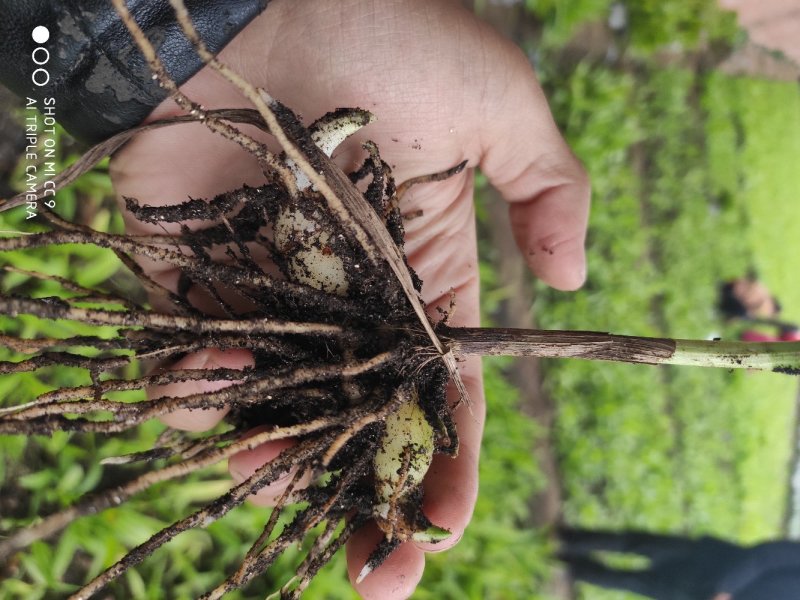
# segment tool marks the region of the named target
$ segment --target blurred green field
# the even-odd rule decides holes
[[[541,76],[559,125],[593,177],[594,203],[589,240],[590,277],[584,290],[568,295],[537,287],[536,316],[540,326],[694,338],[737,336],[737,328],[722,324],[714,310],[718,283],[754,267],[784,303],[786,318],[800,321],[800,290],[794,260],[800,251],[800,92],[795,84],[767,82],[660,65],[648,57],[661,43],[677,41],[689,50],[702,39],[735,36],[730,15],[719,14],[708,0],[640,2],[633,13],[628,43],[637,60],[636,70],[585,62],[566,68],[548,68],[559,49],[585,21],[606,16],[611,0],[527,1],[543,25]],[[787,490],[787,470],[798,380],[772,375],[556,361],[545,363],[545,387],[558,409],[553,436],[565,493],[564,516],[573,525],[716,534],[745,542],[780,535]],[[504,378],[507,360],[486,361],[487,398],[490,408],[481,465],[481,491],[474,519],[462,542],[452,551],[431,556],[417,599],[549,600],[544,590],[554,568],[550,532],[531,529],[530,500],[546,483],[531,453],[543,431],[519,411],[520,397]],[[76,522],[55,546],[38,543],[18,558],[11,575],[0,582],[0,597],[21,600],[56,597],[74,589],[75,569],[97,573],[132,546],[225,488],[228,475],[219,467],[180,486],[159,486],[124,506]],[[96,483],[119,476],[118,468],[97,466],[97,459],[151,445],[163,427],[150,423],[131,436],[110,440],[62,435],[31,441],[0,437],[0,502],[14,493],[15,519],[0,511],[0,532],[69,503]],[[231,569],[268,517],[264,510],[245,507],[205,530],[183,534],[110,590],[118,598],[192,598]],[[87,285],[116,272],[116,262],[101,254],[68,257],[62,250],[48,249],[27,257],[13,256],[2,259],[22,267],[82,278]],[[311,599],[355,599],[345,580],[342,555],[314,581],[304,597]],[[101,198],[109,191],[102,172],[74,188],[84,203],[89,199],[94,226],[120,226]],[[0,382],[0,406],[42,390],[47,372]],[[293,556],[288,556],[271,575],[231,598],[262,598],[289,575]],[[49,294],[48,284],[32,284],[21,274],[7,273],[2,281],[5,291],[23,285]],[[580,597],[589,600],[624,600],[631,596],[584,587]],[[489,263],[484,264],[486,298],[502,298]],[[31,334],[43,326],[33,318],[21,323],[0,322],[5,331],[22,326]],[[62,370],[63,382],[80,383],[75,374]],[[36,474],[25,467],[36,463],[44,469]],[[16,223],[3,220],[0,229],[13,229]]]
[[[739,330],[723,324],[713,310],[718,284],[754,266],[785,305],[785,318],[798,319],[798,285],[795,260],[800,250],[800,177],[796,168],[800,148],[800,95],[796,84],[730,78],[720,74],[702,75],[683,69],[650,69],[634,76],[582,64],[566,77],[547,80],[559,122],[593,178],[594,203],[589,242],[590,275],[585,289],[571,296],[541,289],[536,312],[541,326],[684,337],[735,337]],[[711,372],[684,368],[656,369],[564,361],[547,365],[546,386],[558,408],[556,440],[566,495],[565,515],[571,524],[593,527],[628,527],[692,534],[710,533],[745,542],[780,536],[788,489],[788,470],[798,386],[796,378],[767,374]],[[583,598],[603,599],[632,597],[585,587]]]
[[[754,265],[783,302],[786,320],[800,321],[800,282],[796,261],[800,231],[800,172],[797,167],[800,154],[800,108],[798,86],[779,82],[755,81],[750,79],[710,76],[705,101],[708,112],[709,166],[715,194],[738,195],[747,207],[748,226],[746,231],[748,242],[754,249]],[[737,131],[744,131],[746,138],[745,144],[736,144]]]

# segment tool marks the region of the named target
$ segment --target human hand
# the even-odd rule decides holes
[[[513,233],[528,263],[540,278],[558,289],[575,289],[583,282],[585,269],[583,245],[588,211],[589,188],[586,176],[556,129],[544,97],[524,54],[453,0],[276,0],[255,20],[220,54],[220,59],[310,121],[339,106],[362,107],[376,114],[377,120],[342,145],[333,158],[348,171],[362,154],[360,146],[367,138],[376,142],[398,181],[447,169],[467,158],[470,169],[479,166],[510,204]],[[263,179],[259,166],[236,145],[213,135],[200,124],[159,129],[137,137],[111,163],[116,192],[151,205],[174,203],[190,197],[209,197],[245,184],[258,185]],[[458,304],[452,325],[478,325],[478,271],[471,169],[442,182],[417,186],[403,199],[402,213],[425,212],[406,224],[406,250],[410,263],[424,281],[424,299],[430,309],[447,305],[453,288]],[[461,445],[458,458],[436,457],[425,481],[425,514],[436,524],[454,532],[449,539],[434,546],[407,543],[356,587],[363,597],[391,600],[410,596],[422,575],[425,551],[444,549],[458,542],[470,518],[477,493],[478,454],[485,412],[479,359],[461,362],[461,373],[472,400],[471,410],[462,406],[455,414]],[[181,87],[185,93],[207,108],[247,106],[239,93],[206,68]],[[251,358],[241,351],[212,351],[186,357],[184,368],[211,366],[242,368]],[[231,458],[229,465],[235,479],[242,480],[281,450],[273,444]],[[378,539],[378,532],[367,528],[354,536],[348,546],[349,572],[353,581]],[[166,421],[175,427],[207,429],[222,417],[217,411],[171,414]],[[178,273],[159,264],[143,263],[153,278],[174,290]],[[158,394],[185,395],[220,383],[190,382]],[[150,116],[151,120],[179,113],[172,101],[166,101]],[[253,501],[267,505],[281,490],[274,486],[260,492]],[[155,231],[129,218],[130,232]]]

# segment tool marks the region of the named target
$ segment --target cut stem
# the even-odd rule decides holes
[[[690,340],[617,335],[605,333],[578,331],[508,329],[500,328],[441,328],[442,338],[448,341],[453,352],[462,355],[532,356],[546,358],[572,358],[644,364],[660,364],[765,370],[800,375],[800,342],[745,342]]]

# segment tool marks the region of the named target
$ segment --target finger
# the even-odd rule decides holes
[[[438,543],[418,543],[417,547],[428,552],[440,552],[455,546],[462,537],[471,519],[478,493],[478,474],[479,454],[485,414],[485,409],[480,358],[471,356],[458,366],[470,398],[470,404],[459,403],[454,415],[454,419],[459,439],[459,452],[456,458],[443,455],[436,455],[423,483],[424,493],[423,512],[434,525],[448,530],[451,535]],[[451,385],[449,389],[450,404],[455,405],[459,400],[458,391]]]
[[[390,554],[381,566],[357,583],[356,581],[362,568],[366,563],[370,555],[382,538],[382,534],[373,523],[356,531],[347,544],[348,575],[353,586],[364,600],[403,600],[410,597],[421,579],[425,565],[424,552],[412,544],[403,544]]]
[[[462,405],[455,415],[462,447],[457,458],[436,456],[424,482],[425,497],[422,511],[434,524],[450,531],[451,537],[436,544],[422,544],[406,543],[397,548],[379,567],[360,582],[355,583],[359,573],[382,538],[374,524],[367,525],[355,533],[347,545],[348,574],[352,583],[364,599],[398,600],[408,598],[416,588],[424,570],[424,553],[445,550],[455,545],[462,537],[473,511],[478,489],[478,454],[484,414],[480,361],[476,358],[468,361],[460,371],[472,399],[472,406]],[[452,388],[451,398],[457,399],[456,391]]]
[[[215,369],[219,368],[240,369],[254,364],[252,356],[248,351],[235,350],[206,349],[189,355],[174,363],[171,368],[176,369]],[[160,420],[170,427],[188,431],[205,431],[215,426],[229,411],[225,409],[182,409],[161,416]],[[147,393],[149,398],[168,397],[184,397],[196,394],[212,392],[234,385],[236,381],[193,380],[191,381],[179,382],[148,388]]]
[[[245,450],[234,455],[229,459],[228,468],[233,479],[237,484],[246,480],[264,465],[271,462],[285,449],[295,445],[296,441],[291,438],[264,443],[251,450]],[[273,506],[295,476],[296,469],[292,469],[282,475],[276,480],[249,497],[249,501],[258,506]],[[311,475],[307,472],[295,485],[295,489],[302,489],[309,484]],[[248,432],[246,438],[266,429],[268,427],[259,427]]]
[[[407,223],[409,260],[425,284],[423,292],[429,313],[434,319],[440,318],[437,308],[453,312],[448,323],[454,326],[479,326],[479,280],[472,182],[472,173],[464,173],[448,180],[411,189],[407,201],[409,211],[421,206],[424,215]],[[418,544],[419,548],[429,551],[440,551],[453,546],[461,538],[473,512],[478,490],[478,460],[485,413],[480,358],[470,358],[459,363],[459,370],[469,395],[470,404],[462,403],[453,385],[449,390],[450,406],[458,406],[454,418],[461,447],[457,458],[441,455],[435,457],[423,484],[425,494],[423,508],[425,515],[436,525],[451,531],[451,537],[436,544]],[[454,298],[454,307],[449,306]]]
[[[509,57],[504,64],[508,72],[497,76],[505,85],[495,87],[494,93],[489,95],[481,138],[482,153],[481,166],[488,178],[510,204],[510,214],[513,234],[530,267],[537,276],[556,289],[571,290],[580,287],[585,279],[586,265],[584,246],[589,211],[590,185],[586,173],[563,139],[552,117],[545,97],[526,58],[518,49],[508,50]]]
[[[510,208],[510,219],[513,233],[518,246],[523,253],[530,268],[537,276],[550,286],[560,290],[575,290],[582,286],[586,277],[585,237],[588,218],[589,186],[577,182],[561,184],[538,192],[530,199],[517,204],[512,204]]]

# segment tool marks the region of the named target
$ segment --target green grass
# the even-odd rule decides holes
[[[628,23],[625,43],[629,53],[642,57],[646,57],[668,45],[686,51],[691,51],[708,42],[729,42],[737,37],[736,17],[733,13],[720,11],[714,0],[686,0],[682,1],[638,0],[623,3],[626,9]],[[588,23],[607,20],[614,0],[525,0],[525,7],[545,23],[541,44],[546,47],[560,48],[581,32],[581,27]],[[476,0],[479,9],[487,0]]]
[[[798,155],[800,100],[795,85],[736,80],[717,75],[707,78],[682,69],[648,69],[638,77],[582,64],[567,77],[553,77],[547,81],[559,123],[594,179],[594,202],[589,239],[590,277],[584,290],[571,295],[541,289],[536,312],[542,326],[696,338],[714,335],[735,336],[738,329],[721,324],[714,310],[718,283],[754,265],[787,306],[786,317],[795,318],[797,281],[790,275],[797,252],[799,219],[789,223],[798,212],[796,162]],[[566,495],[565,515],[570,523],[590,527],[628,527],[692,534],[710,533],[745,542],[780,536],[798,380],[774,374],[731,373],[682,368],[661,369],[562,361],[547,364],[546,385],[558,408],[555,435]],[[599,599],[631,597],[584,587],[584,598]]]
[[[708,116],[708,158],[714,193],[719,197],[738,200],[742,205],[747,219],[744,242],[753,249],[753,266],[783,304],[783,319],[800,323],[800,285],[796,259],[800,252],[800,176],[796,167],[800,151],[800,92],[796,85],[746,78],[735,78],[713,75],[708,78],[704,103]],[[742,433],[744,448],[770,447],[791,435],[793,420],[787,421],[787,415],[792,415],[792,400],[797,393],[797,381],[770,374],[754,374],[741,380],[739,396],[768,406],[775,401],[774,414],[765,411],[749,415],[758,421],[752,429]],[[758,452],[742,451],[741,477],[749,482],[753,491],[741,508],[748,524],[763,518],[760,506],[771,481],[785,481],[785,476],[781,466],[785,461],[788,450],[784,448],[771,460],[758,460]],[[753,527],[743,533],[746,538],[760,537]],[[777,524],[779,515],[773,515],[773,523]]]
[[[800,90],[796,85],[745,78],[731,78],[718,75],[709,78],[705,103],[709,112],[709,162],[716,194],[736,196],[745,204],[748,218],[747,242],[758,251],[754,255],[756,269],[783,302],[786,319],[800,322],[800,279],[796,262],[800,247],[800,173],[797,167],[800,154]]]

